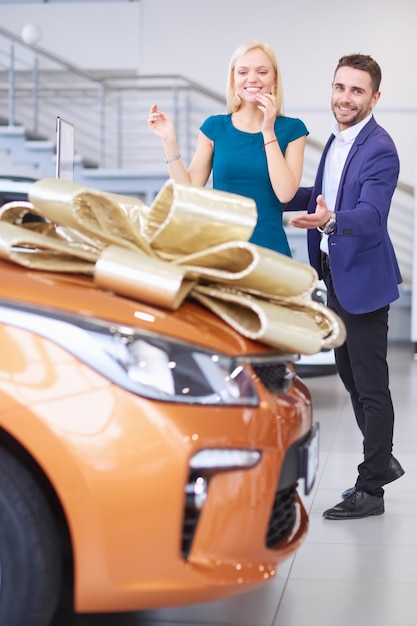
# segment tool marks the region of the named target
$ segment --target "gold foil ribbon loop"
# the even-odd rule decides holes
[[[310,296],[317,283],[317,273],[310,266],[248,242],[257,220],[256,205],[251,199],[210,189],[167,181],[150,208],[136,198],[94,190],[70,182],[57,179],[42,179],[31,185],[28,202],[4,204],[0,212],[0,257],[30,268],[52,271],[93,274],[96,286],[151,304],[174,310],[188,297],[197,300],[244,336],[277,348],[306,354],[310,354],[341,345],[345,339],[345,328],[340,318],[322,304],[313,301]],[[25,217],[32,215],[43,218],[42,222],[25,221]]]

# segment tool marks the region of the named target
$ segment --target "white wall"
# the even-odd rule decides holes
[[[140,62],[140,18],[141,6],[140,2],[130,2],[120,3],[79,1],[81,2],[33,4],[0,4],[0,23],[2,27],[19,35],[26,24],[36,24],[41,28],[42,37],[39,43],[40,47],[84,69],[120,69],[138,70]]]
[[[42,27],[43,35],[40,46],[86,69],[118,69],[145,73],[181,74],[224,94],[228,62],[233,50],[245,39],[261,39],[269,42],[276,51],[283,75],[286,113],[304,118],[313,138],[325,142],[332,120],[329,110],[330,86],[334,68],[339,57],[346,53],[359,52],[373,55],[382,67],[382,97],[375,111],[376,118],[392,135],[397,144],[402,165],[401,180],[414,184],[417,155],[417,36],[417,4],[416,0],[290,0],[256,0],[252,4],[244,0],[140,0],[136,2],[75,2],[69,3],[0,5],[0,24],[19,35],[26,24],[33,23]]]

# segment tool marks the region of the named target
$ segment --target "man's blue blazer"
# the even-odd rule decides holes
[[[333,283],[339,302],[349,313],[360,314],[376,310],[396,300],[399,296],[398,286],[402,281],[400,270],[388,232],[387,223],[392,197],[397,184],[399,172],[399,161],[396,148],[390,136],[372,117],[358,135],[349,152],[341,177],[335,207],[337,222],[335,234],[329,236],[329,257]],[[331,135],[327,143],[320,161],[314,185],[310,188],[300,188],[291,202],[287,204],[286,210],[306,210],[310,213],[315,212],[317,196],[322,193],[322,188],[325,157],[335,135]],[[322,278],[320,244],[321,234],[317,229],[308,229],[308,246],[310,262]]]

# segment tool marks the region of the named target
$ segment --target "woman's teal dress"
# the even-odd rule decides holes
[[[249,197],[255,200],[258,213],[258,220],[250,241],[259,245],[292,256],[282,222],[282,205],[274,193],[269,177],[262,133],[249,133],[238,130],[232,125],[231,114],[211,116],[202,123],[200,130],[214,142],[213,169],[213,188]],[[300,119],[281,116],[275,120],[275,132],[283,155],[289,143],[309,133],[305,125]]]

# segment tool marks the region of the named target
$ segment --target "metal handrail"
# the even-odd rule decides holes
[[[44,58],[49,60],[54,64],[58,65],[72,74],[77,75],[93,82],[104,82],[100,78],[95,76],[95,75],[72,64],[55,54],[49,52],[36,44],[34,45],[24,42],[21,37],[10,31],[0,26],[0,35],[11,42],[15,43],[33,53],[38,54]]]
[[[124,75],[98,76],[75,66],[36,45],[25,43],[15,34],[0,26],[0,41],[6,41],[8,46],[6,51],[0,47],[0,59],[6,57],[5,63],[0,65],[0,102],[7,99],[8,125],[22,124],[33,135],[54,140],[54,120],[57,115],[70,117],[78,131],[78,142],[76,134],[76,149],[90,162],[101,168],[116,168],[143,167],[146,163],[146,169],[158,168],[157,160],[152,158],[156,145],[148,132],[145,123],[149,106],[143,107],[143,99],[157,92],[162,100],[164,107],[174,117],[186,157],[191,149],[190,137],[194,137],[206,111],[224,111],[225,99],[209,89],[180,75]],[[193,101],[190,108],[190,93]]]

